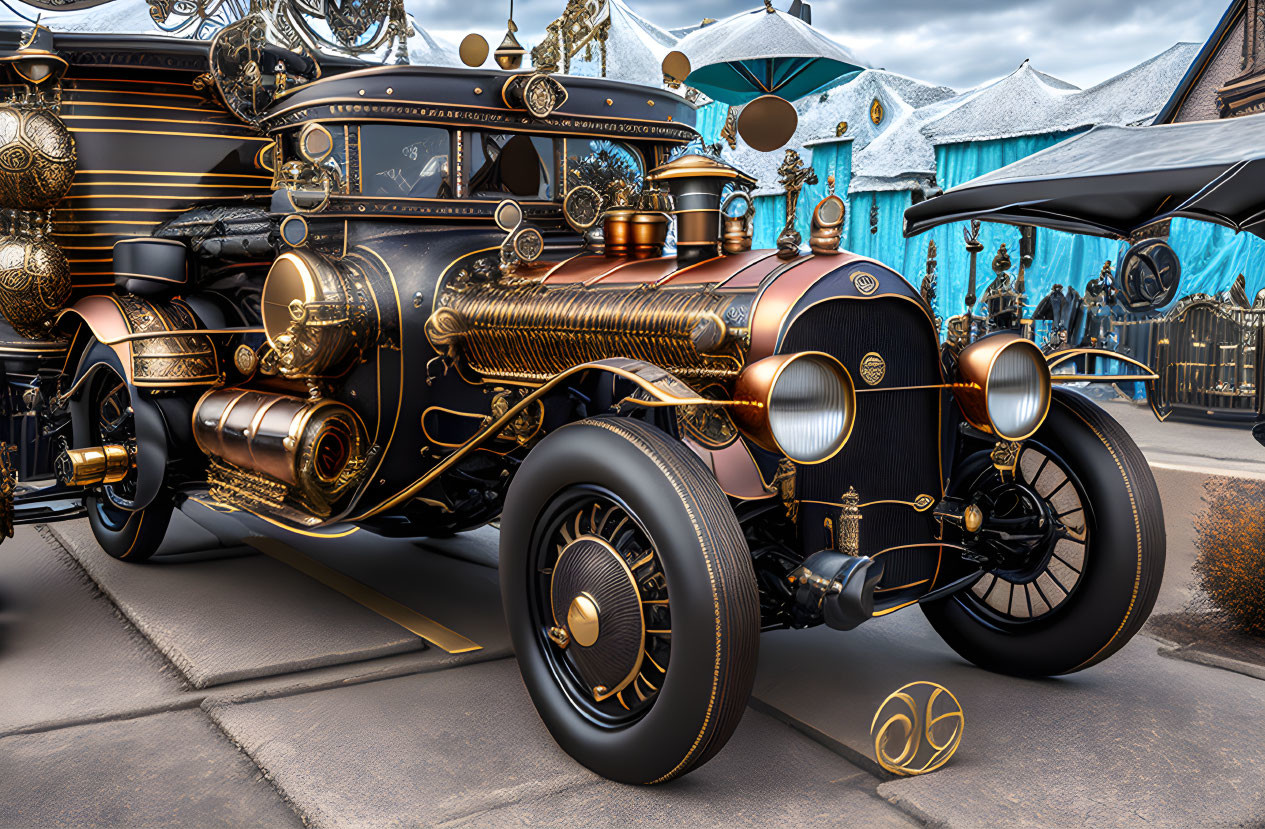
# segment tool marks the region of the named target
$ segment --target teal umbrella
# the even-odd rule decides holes
[[[737,106],[769,93],[793,101],[815,92],[867,67],[847,49],[819,32],[797,16],[775,10],[767,6],[738,14],[692,32],[678,44],[678,49],[687,56],[693,69],[684,82],[716,100]]]

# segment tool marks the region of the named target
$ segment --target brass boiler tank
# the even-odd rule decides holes
[[[193,420],[193,434],[198,447],[213,459],[209,475],[212,496],[225,502],[242,504],[269,512],[282,512],[288,506],[323,518],[329,516],[360,479],[365,463],[366,429],[354,411],[340,402],[327,399],[306,399],[278,393],[237,388],[223,388],[207,392],[196,404]]]

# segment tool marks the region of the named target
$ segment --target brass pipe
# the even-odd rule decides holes
[[[58,479],[64,486],[86,486],[117,483],[123,480],[135,466],[135,457],[126,445],[118,444],[63,450],[55,462],[55,471]]]

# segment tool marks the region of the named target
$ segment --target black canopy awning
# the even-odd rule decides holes
[[[1265,236],[1265,113],[1236,119],[1138,127],[1101,126],[961,185],[905,210],[905,235],[912,236],[944,223],[970,219],[1034,226],[1105,237],[1126,238],[1142,227],[1174,217],[1200,219]]]

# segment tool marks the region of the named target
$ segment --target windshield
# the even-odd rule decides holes
[[[448,129],[410,125],[366,125],[360,128],[360,151],[362,194],[370,196],[404,196],[418,198],[453,198],[449,162],[451,138]]]

